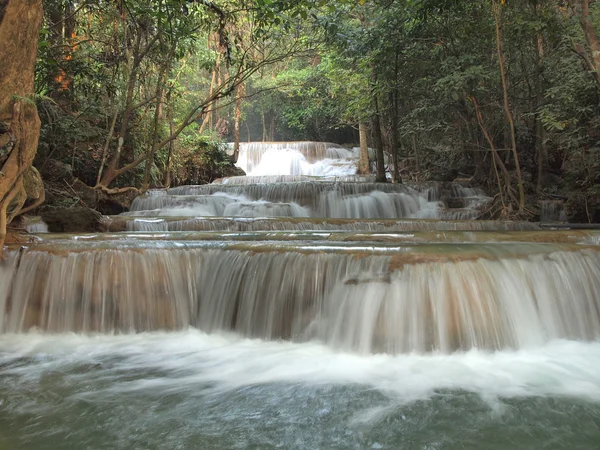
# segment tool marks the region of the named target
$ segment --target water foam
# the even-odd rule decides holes
[[[555,341],[543,346],[513,351],[488,352],[476,350],[451,354],[407,355],[359,355],[337,352],[318,343],[271,342],[242,338],[233,334],[208,335],[193,329],[176,333],[148,333],[131,336],[109,335],[51,335],[40,333],[0,336],[0,366],[11,366],[1,372],[6,375],[14,374],[31,379],[39,378],[44,372],[79,363],[95,364],[105,376],[118,380],[120,371],[131,369],[154,372],[159,371],[165,376],[145,378],[134,382],[111,383],[106,389],[123,392],[151,389],[189,392],[194,385],[210,383],[218,391],[234,390],[246,386],[279,383],[300,383],[308,385],[360,385],[377,389],[397,399],[409,401],[431,397],[442,389],[461,390],[489,397],[569,396],[600,403],[600,343],[585,343],[569,341]],[[24,358],[28,360],[27,364],[10,364]],[[104,361],[115,359],[117,363],[105,365]],[[89,376],[96,377],[96,370],[91,370]]]
[[[241,143],[237,164],[247,175],[254,176],[297,176],[301,175],[316,176],[339,176],[352,175],[356,173],[358,160],[358,154],[354,151],[342,148],[334,144],[318,142],[256,142],[254,143]]]

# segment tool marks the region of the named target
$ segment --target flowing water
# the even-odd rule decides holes
[[[194,329],[179,332],[130,335],[50,335],[39,333],[0,336],[0,446],[7,449],[254,449],[508,449],[597,449],[600,415],[600,344],[559,341],[540,347],[515,351],[489,352],[475,350],[447,355],[361,355],[339,352],[317,343],[300,344],[251,340],[228,334],[207,335]]]
[[[23,225],[26,231],[30,233],[48,233],[48,227],[46,223],[39,217],[35,216],[33,217],[27,217],[23,218]]]
[[[454,185],[444,186],[445,196],[440,196],[440,186],[428,186],[419,190],[409,186],[364,182],[321,180],[310,180],[285,182],[242,184],[218,183],[200,186],[184,186],[167,190],[152,191],[136,199],[127,215],[154,217],[174,216],[205,217],[210,216],[247,217],[298,217],[371,219],[398,219],[407,218],[453,220],[477,219],[490,201],[482,192]]]
[[[250,177],[220,180],[212,185],[152,191],[136,200],[130,213],[104,219],[107,232],[91,234],[39,234],[26,245],[9,247],[0,265],[0,449],[354,449],[596,449],[600,440],[600,231],[544,230],[537,223],[476,221],[490,200],[482,191],[458,184],[436,183],[406,186],[373,183],[373,179],[355,176],[356,151],[321,143],[244,144],[239,158]]]
[[[356,161],[359,155],[359,149],[345,149],[335,144],[316,142],[280,142],[278,143],[241,143],[237,165],[249,176],[296,176],[300,175],[317,176],[350,176],[356,174]]]

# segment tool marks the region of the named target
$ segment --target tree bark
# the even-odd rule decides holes
[[[213,129],[215,123],[214,120],[214,116],[213,112],[216,108],[216,101],[211,105],[211,109],[207,112],[201,125],[199,132],[203,133],[206,128]],[[220,66],[221,53],[218,53],[216,61],[216,65],[212,73],[210,88],[209,93],[209,97],[212,97],[217,86],[218,67]]]
[[[103,175],[99,185],[107,187],[113,181],[123,172],[119,167],[122,152],[128,133],[131,116],[136,107],[134,103],[135,88],[138,81],[138,74],[141,63],[148,53],[159,39],[158,33],[150,39],[142,49],[141,43],[143,31],[139,30],[135,41],[132,58],[131,67],[129,71],[124,111],[119,132],[119,139],[117,149],[110,161]]]
[[[403,183],[400,177],[399,162],[399,147],[398,124],[398,103],[395,91],[391,96],[391,114],[390,119],[391,141],[390,151],[392,158],[393,169],[392,172],[392,183]]]
[[[233,157],[232,159],[233,163],[237,162],[239,156],[240,140],[240,132],[241,118],[242,114],[241,112],[242,100],[245,95],[245,84],[240,84],[237,89],[235,105],[234,120],[234,142]]]
[[[506,118],[509,124],[511,145],[515,164],[517,179],[519,194],[519,212],[523,212],[525,205],[525,199],[523,182],[517,148],[515,124],[510,106],[508,88],[508,83],[505,66],[505,62],[503,50],[503,41],[501,21],[501,4],[497,0],[493,0],[492,8],[495,22],[497,51],[500,72],[503,91],[503,102]]]
[[[148,157],[145,162],[145,171],[142,186],[142,192],[145,192],[149,187],[151,169],[157,149],[158,142],[159,124],[160,118],[162,114],[163,96],[164,89],[165,75],[168,69],[165,66],[158,77],[155,95],[156,97],[156,101],[152,129],[152,140],[151,145],[148,151]]]
[[[412,142],[413,152],[415,159],[415,168],[417,173],[421,172],[420,161],[420,155],[417,141],[417,137],[416,134],[412,134]]]
[[[169,148],[164,186],[168,188],[171,186],[172,174],[173,156],[175,144],[174,140],[169,141]],[[170,101],[170,91],[167,95],[166,104],[167,102],[167,117],[169,124],[169,134],[173,136],[175,127],[173,114],[173,109],[172,105]]]
[[[133,56],[128,78],[124,111],[119,132],[119,142],[116,151],[110,160],[101,180],[100,185],[108,186],[114,179],[116,170],[119,164],[122,150],[129,126],[129,120],[134,108],[133,102],[138,70],[140,61],[139,57],[141,40],[141,34],[138,33],[135,43]]]
[[[368,175],[370,172],[370,167],[368,147],[368,126],[363,120],[359,124],[360,151],[360,156],[358,168],[358,174],[363,175]]]
[[[475,97],[471,97],[475,108],[477,120],[483,134],[490,147],[492,155],[492,163],[498,185],[499,194],[502,202],[503,208],[506,212],[507,208],[505,200],[505,196],[503,192],[506,191],[506,195],[513,201],[517,201],[512,192],[512,177],[497,152],[492,138],[484,124],[483,117]],[[503,186],[498,168],[500,168],[502,172],[504,180],[504,186]]]
[[[377,97],[374,95],[374,103],[375,113],[372,118],[373,128],[373,137],[376,154],[376,182],[380,182],[384,183],[387,182],[385,167],[385,163],[382,134],[381,129],[381,124],[379,112],[379,105]]]
[[[269,118],[269,139],[267,139],[271,142],[275,141],[275,140],[276,118],[274,113],[272,112],[271,111]]]
[[[378,82],[377,69],[373,66],[371,85],[371,93],[374,112],[372,118],[373,139],[376,153],[376,182],[380,182],[384,183],[387,182],[385,167],[385,163],[382,132],[381,125],[381,111],[378,97],[377,88]]]
[[[0,121],[9,123],[8,130],[0,136],[0,141],[5,143],[0,149],[0,253],[1,253],[6,235],[7,213],[10,203],[21,191],[24,173],[30,168],[36,153],[41,125],[36,106],[28,97],[34,93],[34,75],[38,44],[39,32],[43,17],[42,0],[5,0],[2,20],[0,24],[0,62]],[[13,211],[13,218],[19,211]]]
[[[544,68],[544,43],[542,34],[539,31],[534,38],[535,53],[534,54],[536,71],[534,84],[535,96],[535,146],[537,162],[537,181],[536,190],[539,195],[543,188],[543,173],[546,161],[545,132],[539,111],[543,103],[544,97],[544,88],[543,84]],[[538,1],[534,0],[533,5],[535,13],[539,18]]]
[[[392,175],[392,183],[402,183],[399,167],[399,146],[400,142],[399,138],[398,129],[399,105],[397,88],[394,86],[391,91],[390,96],[390,102],[391,112],[390,116],[391,138],[391,152],[393,168]],[[394,78],[398,83],[399,63],[399,54],[398,47],[396,47],[394,69]]]
[[[116,124],[118,118],[118,114],[119,110],[116,107],[110,127],[109,132],[107,136],[103,150],[101,162],[97,178],[96,185],[99,185],[102,178],[102,174],[106,160],[108,156],[109,148],[113,137]]]

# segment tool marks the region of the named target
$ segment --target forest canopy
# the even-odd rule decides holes
[[[600,207],[600,71],[600,4],[590,0],[476,0],[362,0],[358,1],[286,0],[135,0],[95,1],[45,0],[35,77],[35,100],[41,121],[40,143],[34,164],[48,183],[66,171],[79,184],[111,195],[132,187],[137,189],[206,182],[233,172],[239,141],[316,140],[358,145],[359,128],[379,155],[373,167],[379,181],[467,180],[484,188],[497,199],[490,217],[534,217],[531,205],[542,199],[567,199],[575,221],[599,221]],[[233,156],[224,150],[226,142],[234,142]],[[77,189],[72,181],[64,190]]]

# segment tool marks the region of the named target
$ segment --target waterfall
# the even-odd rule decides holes
[[[564,201],[560,200],[539,200],[540,214],[540,220],[543,222],[566,222],[566,212],[565,208]]]
[[[359,156],[356,152],[339,147],[335,144],[319,142],[254,142],[252,143],[241,143],[237,165],[248,175],[254,176],[259,175],[289,175],[293,176],[302,175],[326,176],[347,175],[353,175],[356,171],[356,162]]]
[[[560,339],[591,341],[600,339],[600,232],[542,230],[538,223],[478,220],[492,200],[481,190],[456,183],[418,183],[409,185],[373,182],[372,177],[355,175],[357,152],[328,143],[244,143],[239,156],[251,176],[226,178],[209,185],[152,190],[135,199],[130,212],[102,219],[106,233],[73,235],[47,233],[20,247],[10,247],[0,265],[0,333],[24,333],[32,329],[55,333],[131,333],[196,328],[204,332],[234,332],[242,336],[266,340],[315,341],[337,350],[364,353],[450,352],[473,349],[522,349]]]
[[[304,175],[266,175],[264,176],[234,176],[215,180],[212,184],[229,184],[233,185],[248,184],[263,184],[286,183],[291,183],[315,181],[348,182],[375,183],[375,177],[371,175],[346,175],[338,176],[320,177]],[[159,190],[154,190],[153,193],[162,192]]]
[[[132,332],[182,329],[191,325],[205,331],[230,330],[252,338],[301,340],[318,339],[333,347],[360,352],[421,352],[479,348],[520,348],[559,339],[590,340],[600,338],[600,251],[593,247],[562,244],[472,245],[459,244],[413,245],[317,242],[289,244],[273,241],[258,242],[148,241],[76,241],[50,241],[9,253],[0,266],[0,332],[18,333],[33,327],[52,332]]]
[[[22,223],[25,229],[29,233],[48,233],[48,225],[43,221],[41,217],[37,216],[24,216],[22,219]]]
[[[482,228],[476,231],[455,230],[433,231],[386,231],[322,230],[293,230],[286,228],[282,230],[261,231],[189,231],[147,230],[143,233],[134,232],[109,232],[90,234],[49,234],[45,240],[40,237],[34,241],[38,244],[45,242],[46,246],[50,243],[71,245],[75,242],[97,243],[102,242],[132,243],[140,239],[147,241],[180,241],[187,242],[202,241],[247,242],[245,243],[259,242],[284,243],[296,241],[303,247],[308,243],[319,244],[326,241],[342,245],[356,245],[363,243],[376,247],[380,243],[397,245],[447,243],[463,244],[468,243],[513,243],[566,244],[599,245],[600,241],[600,231],[589,230],[569,231],[531,231],[534,229],[517,231],[499,231],[495,228],[502,223],[492,222],[480,222],[493,231]],[[467,224],[470,222],[458,222],[458,224]]]
[[[490,199],[485,196],[468,189],[461,190],[452,185],[448,188],[452,192],[439,199],[438,186],[434,195],[429,191],[421,191],[405,185],[381,183],[341,181],[293,181],[271,182],[274,177],[267,177],[268,182],[249,184],[231,184],[224,180],[216,184],[197,186],[184,186],[167,190],[156,190],[135,199],[131,209],[134,215],[153,216],[218,216],[271,217],[285,216],[289,217],[398,219],[407,218],[458,220],[476,219]],[[447,209],[445,202],[460,203],[458,208]],[[265,208],[265,202],[271,203],[271,208]],[[464,197],[452,197],[452,195],[464,195]],[[244,207],[233,203],[242,203]]]
[[[148,217],[144,218],[128,216],[103,217],[103,225],[107,231],[227,231],[244,232],[251,231],[316,230],[379,231],[384,232],[461,230],[466,231],[489,230],[506,231],[525,230],[540,231],[539,225],[529,222],[497,221],[477,221],[423,220],[419,219],[405,220],[333,219],[279,218],[231,218],[209,217]]]
[[[388,277],[372,280],[367,273],[346,283],[336,285],[334,292],[328,296],[322,315],[314,323],[317,335],[334,347],[365,353],[382,352],[386,353],[439,351],[450,352],[457,349],[484,348],[490,349],[517,348],[540,345],[555,339],[594,340],[600,338],[600,253],[596,252],[562,252],[532,256],[521,259],[479,260],[409,265]]]
[[[218,192],[212,195],[185,195],[173,196],[159,195],[156,193],[143,197],[136,198],[128,215],[147,216],[223,216],[227,207],[232,203],[241,202],[249,199],[241,195],[231,195]]]

